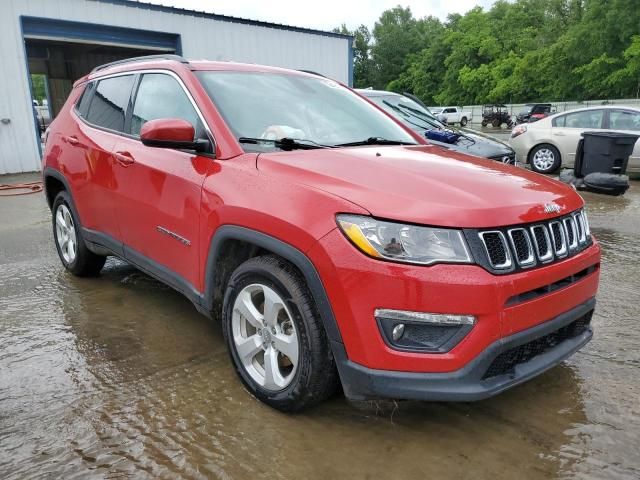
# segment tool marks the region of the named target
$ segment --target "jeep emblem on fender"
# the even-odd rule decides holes
[[[552,202],[544,205],[544,212],[547,213],[559,213],[562,209],[562,207],[554,202]]]

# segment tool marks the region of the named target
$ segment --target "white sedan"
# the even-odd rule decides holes
[[[541,173],[552,173],[557,171],[561,166],[574,167],[576,149],[582,133],[586,131],[611,131],[635,134],[640,134],[640,109],[620,106],[600,106],[569,111],[553,115],[532,123],[518,125],[513,130],[508,144],[516,151],[517,161],[524,163],[529,163],[532,170]],[[627,172],[634,173],[640,173],[640,140],[635,146],[628,164]]]

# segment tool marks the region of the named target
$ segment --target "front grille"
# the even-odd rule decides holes
[[[471,230],[467,231],[467,237],[479,263],[495,273],[506,273],[556,261],[583,250],[592,243],[582,209],[569,215],[551,221],[483,231]],[[479,245],[475,242],[473,232],[475,232],[480,241]]]
[[[567,340],[579,336],[589,328],[592,313],[591,311],[573,322],[555,331],[524,344],[518,346],[510,349],[498,355],[493,361],[485,373],[482,378],[486,379],[502,375],[514,375],[516,366],[527,362],[539,355],[547,352]]]
[[[516,156],[515,152],[509,152],[511,153],[490,156],[489,159],[503,163],[513,165],[517,164],[516,163]]]

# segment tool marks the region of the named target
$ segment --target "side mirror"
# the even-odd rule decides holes
[[[182,119],[157,119],[146,122],[143,126],[140,133],[140,139],[143,144],[150,147],[162,148],[194,150],[198,152],[202,152],[209,151],[211,146],[209,140],[195,139],[195,129],[190,123]]]

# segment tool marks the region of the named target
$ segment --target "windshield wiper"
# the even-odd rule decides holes
[[[410,111],[408,112],[402,109],[405,108],[409,108],[402,105],[394,105],[387,101],[383,99],[383,103],[392,109],[398,112],[406,118],[403,119],[408,123],[422,129],[429,130],[442,128],[434,123],[425,119],[421,116],[417,115]],[[405,117],[407,117],[417,118],[422,123],[420,124],[410,120]]]
[[[320,144],[314,141],[306,139],[295,139],[288,137],[284,137],[280,139],[270,139],[247,137],[241,137],[237,139],[240,143],[260,145],[264,143],[273,145],[278,148],[287,151],[296,150],[294,149],[306,150],[324,148],[333,148],[333,146]]]
[[[381,137],[370,137],[365,140],[345,143],[334,145],[337,147],[362,146],[369,145],[417,145],[416,143],[406,142],[403,141],[386,139]]]
[[[399,104],[396,108],[399,110],[404,109],[409,110],[408,114],[420,119],[427,123],[435,125],[428,118],[428,117],[418,110],[408,106]],[[465,139],[473,144],[477,143],[473,138],[467,135],[463,132],[459,130],[455,129],[450,126],[441,125],[436,127],[437,129],[452,132],[456,134]]]

